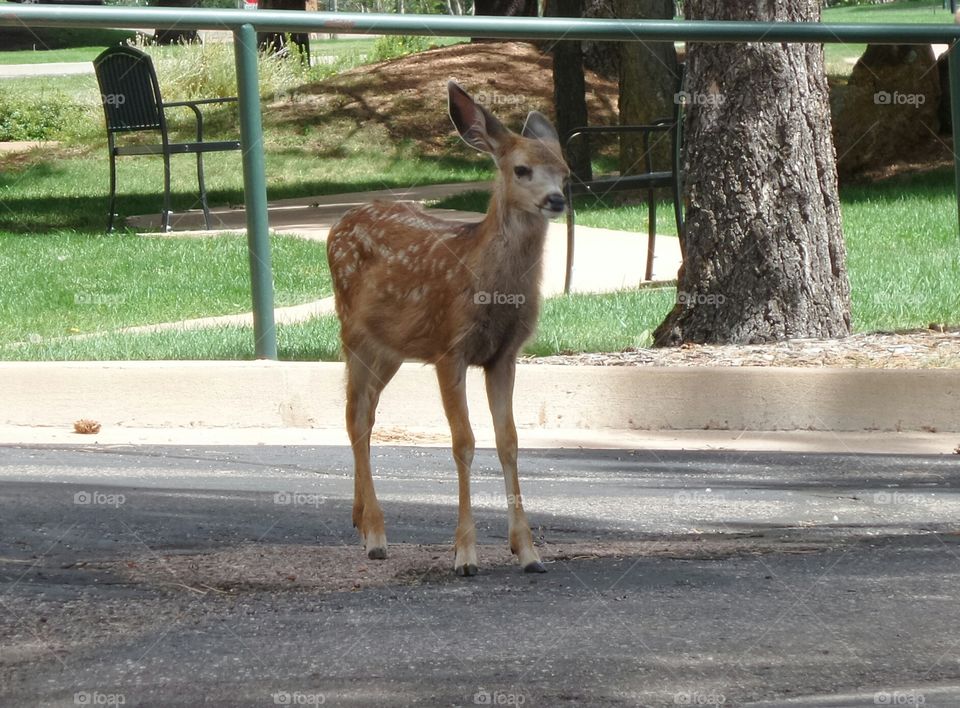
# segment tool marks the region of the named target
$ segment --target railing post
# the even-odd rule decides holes
[[[243,24],[234,31],[234,46],[239,104],[240,134],[242,147],[245,205],[248,247],[250,261],[255,345],[255,356],[260,359],[277,359],[277,344],[274,317],[273,284],[269,234],[264,153],[257,64],[257,34],[252,24]]]
[[[949,51],[949,82],[952,123],[953,151],[955,174],[955,195],[958,207],[958,230],[960,230],[960,40],[952,42]]]

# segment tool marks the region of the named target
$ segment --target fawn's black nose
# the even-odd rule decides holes
[[[562,193],[552,193],[546,198],[546,202],[545,204],[546,208],[553,212],[560,213],[564,211],[566,207],[566,201]]]

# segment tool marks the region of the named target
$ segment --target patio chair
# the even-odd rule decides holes
[[[574,253],[575,213],[572,198],[576,195],[590,194],[599,199],[613,192],[647,190],[648,226],[647,255],[644,280],[652,280],[656,235],[656,189],[671,188],[674,211],[682,250],[683,242],[683,218],[682,187],[683,175],[681,165],[683,96],[682,88],[683,64],[680,72],[672,115],[644,125],[621,125],[576,127],[566,132],[562,142],[565,152],[569,154],[570,143],[577,138],[589,139],[589,135],[637,133],[642,135],[645,158],[644,171],[636,174],[599,176],[588,181],[570,179],[567,184],[567,253],[564,292],[569,293],[572,281]],[[671,143],[671,162],[670,169],[655,171],[650,152],[650,136],[658,133],[668,133]]]
[[[124,155],[161,155],[164,163],[164,197],[160,228],[165,232],[170,230],[171,207],[170,186],[170,156],[177,154],[196,154],[199,191],[206,229],[212,228],[203,173],[203,157],[204,153],[239,150],[241,146],[239,140],[219,141],[203,141],[203,116],[198,106],[234,102],[237,97],[168,102],[162,100],[155,68],[149,55],[130,46],[117,46],[106,49],[93,62],[100,89],[106,124],[110,162],[110,200],[107,230],[112,232],[115,215],[116,195],[116,157]],[[171,142],[165,113],[167,108],[189,108],[195,115],[197,129],[195,142]],[[159,133],[159,143],[117,145],[118,135],[135,133]]]

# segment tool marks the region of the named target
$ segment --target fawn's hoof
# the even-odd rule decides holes
[[[455,571],[458,576],[465,577],[469,577],[474,576],[478,574],[478,566],[469,562],[468,564],[461,565],[455,568]]]
[[[387,551],[385,547],[376,547],[368,550],[367,554],[369,559],[374,560],[383,560],[387,558]]]
[[[523,571],[526,573],[546,573],[547,571],[544,565],[541,561],[537,560],[538,561],[531,562],[524,566]]]

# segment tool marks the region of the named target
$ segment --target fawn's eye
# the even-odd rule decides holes
[[[514,167],[514,171],[515,175],[519,178],[528,178],[532,177],[532,170],[529,166],[522,165]]]

